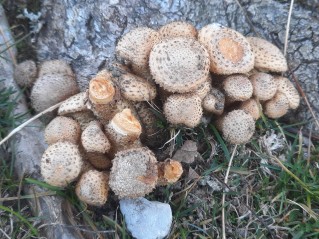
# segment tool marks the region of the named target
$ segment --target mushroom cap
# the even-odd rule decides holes
[[[203,109],[207,111],[217,115],[221,115],[224,111],[225,103],[225,97],[224,95],[219,89],[212,87],[209,93],[204,98],[202,103]]]
[[[142,197],[151,192],[155,187],[157,180],[158,176],[157,161],[152,151],[147,148],[143,147],[144,148],[135,148],[118,152],[113,160],[113,165],[111,169],[109,185],[116,195],[117,195],[121,198],[133,198]]]
[[[135,74],[142,76],[149,75],[149,66],[148,61],[150,52],[153,46],[159,39],[159,33],[151,28],[143,27],[138,28],[134,29],[129,32],[122,37],[119,41],[116,47],[116,52],[117,56],[127,61],[131,66]]]
[[[96,120],[96,118],[93,113],[92,111],[86,110],[87,111],[76,112],[68,114],[68,117],[70,117],[75,120],[79,123],[82,131],[87,127],[90,122]]]
[[[253,117],[249,114],[242,110],[235,110],[230,112],[226,115],[225,116],[222,121],[222,130],[223,136],[227,142],[234,144],[241,144],[246,143],[249,141],[253,134],[255,130],[255,123]]]
[[[183,124],[188,127],[193,128],[199,124],[202,116],[203,112],[201,104],[201,100],[199,96],[195,94],[173,94],[167,98],[167,100],[164,104],[163,108],[164,110],[164,114],[167,120],[172,124]]]
[[[77,146],[70,142],[58,142],[49,146],[45,151],[41,159],[41,174],[45,182],[51,185],[60,187],[64,187],[75,180],[81,172],[83,162],[81,156],[80,152]]]
[[[211,82],[210,76],[209,79],[204,82],[201,84],[199,86],[194,92],[194,94],[197,94],[201,99],[202,100],[204,99],[206,95],[210,92],[210,91],[212,87]]]
[[[112,160],[106,154],[98,153],[93,153],[87,152],[86,155],[87,160],[95,169],[102,170],[110,169],[112,165]]]
[[[44,134],[45,137],[45,141],[50,145],[55,143],[59,141],[68,141],[72,143],[77,144],[79,141],[81,133],[81,128],[78,122],[70,118],[62,116],[59,116],[55,118],[46,126]]]
[[[254,119],[255,120],[259,119],[261,115],[261,112],[260,112],[262,109],[261,105],[253,98],[250,99],[246,101],[242,102],[239,108],[239,109],[243,110],[248,114],[252,115],[252,116]]]
[[[65,115],[71,113],[84,111],[88,110],[86,104],[86,103],[88,99],[88,93],[86,92],[81,92],[77,94],[70,97],[63,102],[60,106],[58,110],[58,114],[61,115]]]
[[[89,97],[90,101],[94,104],[107,104],[112,101],[115,94],[115,88],[114,84],[111,79],[111,75],[104,72],[100,73],[99,73],[92,79],[91,80],[89,84]]]
[[[253,92],[253,88],[252,84],[247,76],[243,75],[231,75],[226,78],[223,82],[223,88],[227,96],[236,101],[243,101],[247,100],[252,97]]]
[[[263,39],[256,37],[246,37],[247,40],[250,44],[255,56],[255,61],[254,65],[257,69],[262,71],[279,72],[283,72],[287,71],[288,68],[286,59],[282,52],[280,51],[278,47],[277,47],[271,43]]]
[[[69,64],[66,62],[62,60],[48,60],[50,61],[45,61],[40,65],[39,70],[39,77],[40,77],[47,74],[58,74],[67,75],[71,77],[74,77],[74,74]]]
[[[278,76],[274,76],[276,83],[277,81],[278,88],[278,92],[284,93],[289,102],[289,106],[291,109],[295,109],[299,106],[300,102],[300,97],[297,90],[289,79],[284,77]]]
[[[183,172],[183,168],[181,163],[178,161],[170,159],[167,159],[163,162],[159,162],[158,165],[158,185],[168,185],[168,184],[177,182],[181,176]]]
[[[111,147],[111,145],[108,139],[102,130],[101,125],[98,121],[91,121],[82,133],[81,138],[82,145],[86,152],[90,152],[105,153],[109,151]]]
[[[22,87],[31,87],[34,82],[35,82],[37,75],[37,67],[34,61],[32,60],[27,60],[20,63],[15,67],[14,72],[14,78],[18,85]]]
[[[287,113],[289,109],[289,101],[285,94],[280,92],[277,92],[275,96],[271,99],[265,102],[264,107],[264,114],[266,115],[270,118],[276,119],[281,117]]]
[[[243,35],[233,29],[227,28],[217,23],[213,23],[205,26],[199,31],[198,36],[198,40],[201,44],[205,46],[209,54],[210,58],[210,71],[219,74],[225,74],[246,73],[253,69],[254,65],[254,56],[253,52],[249,43]]]
[[[253,86],[253,95],[260,100],[264,100],[263,101],[271,99],[276,93],[277,89],[277,84],[274,78],[274,77],[269,74],[260,72],[252,75],[249,78]]]
[[[105,204],[107,200],[109,188],[108,182],[109,180],[109,173],[105,172],[100,172],[96,170],[90,170],[84,173],[83,173],[81,177],[76,186],[75,192],[79,199],[84,202],[90,205],[97,206],[101,206]]]
[[[170,38],[179,37],[187,37],[195,39],[197,38],[197,31],[195,27],[191,24],[183,21],[173,21],[163,26],[159,29],[160,39]]]
[[[38,112],[40,112],[62,101],[79,92],[78,86],[73,76],[58,74],[49,74],[49,73],[39,77],[34,84],[31,93],[31,97],[30,95],[32,105],[34,109]]]
[[[182,93],[194,91],[201,84],[206,81],[209,74],[209,56],[205,48],[194,39],[178,37],[179,38],[165,39],[154,46],[150,54],[150,69],[155,81],[167,91]]]
[[[155,84],[150,82],[143,78],[142,78],[130,73],[125,73],[127,74],[122,74],[117,81],[121,94],[125,99],[133,101],[149,101],[153,100],[156,96],[156,88]]]

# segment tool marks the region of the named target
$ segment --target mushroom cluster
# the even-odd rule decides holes
[[[149,193],[158,185],[165,185],[176,182],[182,175],[183,169],[178,161],[168,159],[159,163],[151,149],[159,139],[154,137],[160,130],[156,111],[161,112],[172,127],[183,127],[194,128],[200,124],[203,116],[210,115],[228,143],[239,144],[248,142],[255,131],[255,122],[262,113],[271,118],[278,118],[287,113],[289,109],[297,109],[300,99],[298,93],[289,79],[279,75],[287,70],[287,63],[284,56],[276,46],[262,39],[254,37],[245,37],[238,32],[215,23],[207,25],[198,31],[191,24],[184,22],[171,22],[157,31],[146,27],[137,28],[129,32],[120,39],[116,47],[117,61],[108,69],[103,70],[91,79],[87,91],[76,94],[63,102],[58,111],[58,116],[50,122],[45,131],[45,137],[49,146],[43,155],[41,167],[44,180],[53,185],[62,187],[78,179],[76,193],[81,200],[89,204],[100,206],[106,202],[109,188],[120,198],[133,198],[143,196]],[[45,75],[45,71],[53,66],[43,65],[39,75]],[[156,105],[154,112],[149,105]],[[72,74],[64,71],[56,74]]]

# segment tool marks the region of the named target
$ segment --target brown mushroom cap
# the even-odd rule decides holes
[[[204,98],[202,103],[203,109],[207,111],[217,115],[221,115],[223,113],[225,104],[225,97],[223,93],[219,90],[216,88],[212,87],[209,93]]]
[[[217,74],[227,74],[246,73],[250,71],[254,66],[254,55],[250,45],[246,38],[238,32],[232,29],[224,27],[219,24],[214,23],[206,26],[201,29],[198,34],[198,40],[201,44],[205,46],[208,51],[210,58],[210,71],[211,71]]]
[[[223,82],[223,88],[225,92],[225,94],[233,100],[238,101],[243,101],[247,100],[252,97],[253,91],[253,87],[250,81],[247,76],[243,75],[231,75],[226,78]]]
[[[106,154],[98,153],[94,153],[87,152],[86,155],[87,160],[95,169],[102,170],[106,170],[111,168],[112,164],[112,160]]]
[[[235,110],[230,112],[226,115],[225,116],[222,121],[222,130],[223,136],[227,142],[234,144],[241,144],[246,143],[249,141],[253,134],[255,130],[255,122],[253,118],[250,114],[245,113],[245,111],[241,110]]]
[[[59,116],[55,118],[46,126],[44,134],[46,142],[50,145],[55,143],[59,141],[68,141],[72,143],[77,144],[79,141],[81,133],[81,129],[79,123],[72,119],[67,117],[61,116]]]
[[[111,147],[111,145],[108,139],[102,130],[101,125],[98,121],[91,121],[82,133],[81,138],[82,145],[86,151],[87,152],[105,153],[109,151]]]
[[[251,115],[254,119],[255,120],[259,119],[261,115],[261,112],[260,112],[262,109],[261,105],[253,98],[246,101],[242,102],[239,108],[239,109],[243,110],[247,113]]]
[[[179,37],[189,37],[195,39],[197,38],[197,31],[195,27],[191,24],[186,22],[180,21],[173,21],[175,22],[171,22],[161,27],[158,32],[159,32],[160,36],[161,39]]]
[[[159,162],[158,165],[158,180],[157,184],[160,185],[168,185],[168,184],[177,182],[181,176],[183,172],[183,168],[181,163],[178,161],[170,159],[167,159],[163,162]]]
[[[280,92],[277,92],[275,96],[271,99],[265,102],[264,107],[264,114],[266,115],[270,118],[276,119],[281,117],[287,113],[289,109],[289,101],[285,94]]]
[[[284,93],[289,102],[289,106],[291,109],[295,109],[299,106],[300,102],[300,97],[297,90],[289,79],[284,77],[278,76],[274,76],[276,83],[277,81],[278,88],[278,92]]]
[[[269,74],[260,72],[252,75],[248,78],[250,79],[253,86],[253,95],[260,100],[264,101],[267,100],[271,99],[276,93],[277,89],[277,84],[274,78]]]
[[[118,152],[113,160],[113,165],[111,169],[109,186],[120,198],[131,198],[142,197],[151,192],[155,187],[158,176],[157,161],[153,153],[147,148],[136,148]]]
[[[178,37],[179,38],[165,39],[154,46],[150,54],[150,69],[155,81],[167,91],[182,93],[194,91],[201,84],[207,79],[209,72],[209,56],[205,48],[194,39]]]
[[[193,128],[199,124],[203,113],[200,97],[195,94],[175,94],[168,97],[163,107],[165,116],[170,123],[175,125],[179,124],[183,124],[188,127]]]
[[[84,202],[90,205],[99,206],[101,206],[105,204],[107,200],[109,188],[108,184],[109,178],[109,173],[105,172],[100,172],[96,170],[90,170],[84,173],[83,173],[81,177],[76,186],[75,192],[79,199]]]
[[[32,89],[31,96],[31,102],[34,109],[38,112],[40,112],[62,101],[79,92],[79,89],[77,83],[73,77],[68,75],[56,74],[46,74],[39,77],[35,83]]]
[[[262,71],[279,72],[284,72],[288,70],[287,62],[283,54],[279,49],[279,48],[274,45],[271,43],[263,39],[256,37],[247,37],[246,39],[250,44],[253,51],[255,55],[255,68],[256,68]]]
[[[42,63],[39,68],[39,77],[40,77],[47,74],[58,74],[67,75],[71,77],[74,77],[74,74],[71,68],[68,63],[62,60],[50,60]]]
[[[81,92],[77,94],[70,97],[63,102],[60,106],[58,110],[58,114],[61,115],[65,115],[71,113],[84,111],[88,110],[86,105],[87,99],[88,101],[88,96],[87,92]]]
[[[20,63],[15,67],[14,74],[14,78],[18,85],[22,87],[31,87],[34,82],[35,82],[37,75],[37,67],[34,61],[30,60],[27,60]]]
[[[41,174],[44,179],[44,181],[54,186],[62,187],[66,186],[77,178],[81,171],[83,162],[78,147],[74,144],[70,142],[58,142],[49,146],[45,151],[41,159]]]
[[[92,79],[91,80],[89,84],[89,97],[90,101],[94,104],[107,104],[112,101],[115,94],[115,87],[111,79],[111,75],[104,72],[99,74],[99,73]]]

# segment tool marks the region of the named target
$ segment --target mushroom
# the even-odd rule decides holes
[[[109,173],[105,172],[100,172],[96,170],[90,170],[84,173],[83,173],[81,177],[76,186],[75,192],[79,199],[84,202],[90,205],[97,206],[101,206],[105,204],[107,200],[109,188],[108,182],[109,180]]]
[[[255,122],[252,116],[244,111],[242,110],[233,110],[224,116],[221,122],[221,125],[223,136],[227,142],[234,144],[243,144],[248,142],[252,136],[255,130]]]
[[[149,61],[151,73],[154,78],[155,82],[168,91],[182,93],[190,92],[195,90],[205,81],[206,81],[209,74],[209,56],[205,48],[194,39],[178,37],[179,38],[165,39],[154,46],[151,52]]]
[[[256,99],[252,98],[246,101],[242,102],[238,109],[242,110],[251,115],[255,121],[260,118],[261,114],[262,107],[261,105]]]
[[[243,35],[233,29],[227,28],[217,23],[213,23],[205,26],[199,31],[198,36],[198,40],[207,50],[209,54],[210,58],[210,71],[219,74],[227,74],[246,73],[253,69],[254,65],[254,56],[253,52],[249,43]]]
[[[71,68],[68,63],[62,60],[50,60],[42,63],[39,68],[39,77],[41,77],[47,74],[59,74],[66,75],[70,77],[74,78],[74,74]]]
[[[278,88],[278,92],[280,92],[284,94],[287,98],[289,102],[289,108],[294,109],[295,109],[299,106],[300,102],[300,97],[297,90],[296,89],[289,79],[284,77],[278,76],[274,76],[276,83],[277,81]]]
[[[191,24],[186,22],[180,21],[173,21],[175,22],[171,22],[163,26],[159,29],[160,39],[170,38],[181,37],[187,37],[195,39],[197,38],[197,31],[195,27]]]
[[[46,126],[44,134],[46,142],[50,145],[55,143],[59,141],[68,141],[72,143],[77,144],[79,141],[81,133],[81,129],[79,123],[72,119],[67,117],[61,116],[59,116],[55,118]]]
[[[70,142],[65,141],[63,142],[58,142],[49,146],[45,151],[41,159],[41,174],[45,182],[51,185],[60,187],[64,187],[75,180],[79,175],[81,171],[83,162],[78,147],[74,144]]]
[[[210,80],[211,82],[210,76],[207,81],[204,82],[200,85],[199,86],[194,92],[196,94],[201,98],[202,101],[209,92],[210,92],[211,88],[212,88],[211,84]]]
[[[109,185],[110,187],[119,198],[133,198],[142,197],[151,192],[155,188],[158,176],[157,161],[152,151],[145,147],[141,148],[135,148],[122,151],[118,152],[113,160],[113,165],[111,169]]]
[[[202,105],[204,110],[211,113],[218,115],[220,115],[223,113],[225,104],[225,97],[223,93],[219,90],[216,88],[212,87],[210,91],[205,97],[203,100]]]
[[[249,78],[253,86],[253,94],[258,100],[262,100],[263,101],[271,99],[276,93],[277,89],[277,84],[274,78],[269,74],[260,72],[261,73],[256,73],[250,76]]]
[[[201,100],[199,96],[195,94],[174,94],[169,96],[163,107],[164,114],[168,122],[175,125],[182,124],[188,127],[193,128],[199,124],[202,116],[203,112],[201,104]]]
[[[287,113],[289,109],[289,101],[285,94],[280,92],[277,92],[275,96],[271,99],[265,102],[264,107],[263,105],[265,115],[266,115],[270,118],[276,119],[281,117]]]
[[[27,60],[20,63],[15,67],[14,74],[14,79],[20,87],[31,87],[32,85],[35,81],[37,77],[37,67],[34,61],[32,60]]]
[[[244,75],[231,75],[226,78],[223,82],[223,88],[225,92],[226,96],[235,101],[243,101],[247,100],[252,97],[253,92],[253,88],[252,84],[248,78]]]
[[[254,64],[255,68],[261,71],[280,72],[284,72],[288,70],[287,62],[283,53],[279,50],[280,49],[271,43],[263,39],[256,37],[247,37],[246,39],[250,44],[255,56],[255,62]]]
[[[177,182],[181,176],[183,172],[182,164],[178,161],[170,159],[167,159],[163,162],[159,162],[158,165],[158,178],[157,185],[166,185]]]

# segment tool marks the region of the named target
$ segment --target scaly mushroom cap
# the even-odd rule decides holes
[[[271,99],[266,102],[265,103],[263,109],[264,107],[264,114],[266,115],[270,118],[276,119],[281,117],[287,113],[289,109],[289,101],[285,94],[280,92],[277,92],[275,96]]]
[[[277,89],[277,84],[274,78],[269,74],[260,72],[252,75],[248,78],[250,79],[253,86],[253,95],[260,100],[264,101],[267,100],[271,99],[276,93]]]
[[[109,185],[116,195],[117,195],[121,198],[133,198],[142,197],[151,192],[155,187],[157,180],[158,176],[157,161],[153,153],[149,149],[144,147],[145,148],[137,148],[121,151],[116,154],[113,160],[113,165],[111,169]]]
[[[207,111],[217,115],[221,115],[224,111],[225,101],[225,97],[223,93],[219,90],[216,88],[212,87],[209,93],[204,98],[202,103],[203,109]]]
[[[40,77],[47,74],[58,74],[67,75],[71,77],[74,77],[74,74],[71,68],[68,63],[62,60],[50,60],[42,63],[39,68],[39,77]]]
[[[112,164],[112,160],[106,154],[98,153],[93,153],[87,152],[86,155],[87,160],[95,169],[102,170],[106,170],[111,168]]]
[[[199,32],[198,36],[198,40],[201,44],[205,46],[208,51],[210,58],[210,71],[219,74],[227,74],[246,73],[253,69],[254,65],[254,55],[250,45],[246,38],[238,32],[232,29],[227,28],[218,24],[214,23],[206,26],[202,28]]]
[[[197,38],[197,31],[195,27],[191,24],[186,22],[180,21],[174,21],[163,26],[159,29],[160,39],[170,38],[179,37],[187,37],[195,39]]]
[[[159,162],[158,165],[158,180],[157,185],[168,185],[168,184],[177,182],[181,176],[183,172],[183,168],[181,163],[175,160],[169,159],[167,159],[163,162]]]
[[[110,142],[106,136],[103,132],[100,123],[97,121],[91,121],[86,128],[82,133],[81,138],[82,145],[84,148],[86,152],[106,153],[110,150],[111,146]]]
[[[299,106],[300,102],[300,97],[297,90],[289,79],[284,77],[278,76],[274,76],[276,83],[277,81],[278,88],[278,92],[284,93],[289,102],[289,106],[291,109],[295,109]]]
[[[234,144],[241,144],[246,143],[249,141],[253,134],[255,130],[255,123],[253,117],[249,114],[246,113],[242,110],[235,110],[230,112],[226,115],[225,116],[222,121],[222,130],[223,136],[227,142]]]
[[[166,90],[172,92],[184,93],[193,91],[206,80],[209,74],[209,56],[205,48],[194,39],[178,37],[179,38],[165,39],[154,46],[150,54],[150,69],[155,81]]]
[[[32,105],[34,109],[38,112],[40,112],[62,101],[79,92],[79,89],[77,83],[73,77],[68,75],[56,74],[46,74],[39,77],[34,84],[31,93],[31,97],[30,95]]]
[[[276,46],[269,42],[263,39],[255,37],[247,37],[246,39],[250,44],[253,51],[255,55],[255,68],[262,71],[279,72],[284,72],[288,70],[287,62],[282,52]]]
[[[87,92],[81,92],[77,94],[70,97],[63,102],[60,106],[58,110],[58,114],[60,115],[64,115],[76,112],[79,112],[88,110],[86,105],[87,99],[88,101],[88,96]]]
[[[101,206],[105,204],[107,200],[109,188],[108,184],[109,178],[109,173],[105,172],[100,172],[96,170],[90,170],[84,173],[83,173],[81,177],[76,186],[75,192],[79,199],[84,202],[90,205],[97,206]]]
[[[244,111],[248,114],[252,115],[252,116],[254,119],[255,120],[259,119],[261,115],[262,106],[253,98],[250,99],[246,101],[242,102],[239,108],[240,109]]]
[[[45,141],[50,145],[55,143],[59,141],[68,141],[72,143],[77,144],[79,141],[81,133],[81,129],[79,123],[72,119],[67,117],[61,116],[59,116],[55,118],[46,126],[44,134],[45,138]]]
[[[20,63],[15,67],[14,74],[14,79],[20,87],[31,87],[34,82],[35,82],[37,75],[37,67],[34,61],[30,60],[26,60],[26,61]]]
[[[179,124],[183,124],[188,127],[193,128],[199,124],[203,113],[200,97],[195,94],[175,94],[168,97],[163,107],[164,111],[164,114],[169,123],[176,125]]]
[[[198,95],[201,99],[202,101],[205,97],[210,91],[212,87],[211,84],[211,79],[209,78],[208,80],[204,82],[200,85],[199,86],[194,92],[194,94]]]
[[[131,66],[134,73],[140,76],[145,76],[149,75],[149,66],[148,61],[150,52],[153,46],[159,39],[159,33],[151,28],[143,27],[139,27],[129,32],[122,37],[118,43],[116,47],[116,54],[121,58],[127,61]]]
[[[247,100],[252,97],[253,91],[253,87],[250,81],[247,76],[243,75],[231,75],[226,78],[223,82],[223,88],[225,92],[226,96],[230,97],[232,100],[239,101],[243,101]]]
[[[115,87],[113,83],[109,74],[104,74],[104,71],[103,74],[99,73],[92,79],[91,80],[89,84],[89,97],[90,101],[94,104],[107,104],[112,101],[115,94]]]
[[[70,142],[57,142],[57,143],[50,145],[45,151],[41,159],[41,174],[45,182],[51,185],[60,187],[64,187],[75,180],[79,175],[81,171],[83,162],[78,147],[74,144]]]
[[[123,74],[119,77],[117,82],[120,89],[121,94],[125,99],[133,101],[149,101],[153,100],[156,96],[156,88],[155,84],[150,82],[143,78],[137,76],[130,73],[126,73],[124,74]]]

